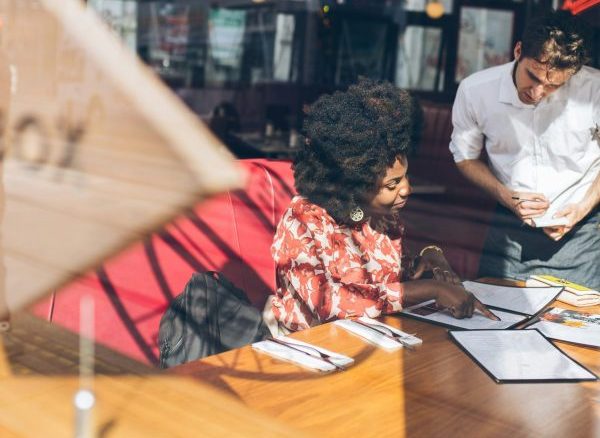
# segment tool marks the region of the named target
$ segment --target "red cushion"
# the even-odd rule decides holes
[[[240,164],[249,175],[245,189],[227,193],[204,201],[140,243],[135,244],[106,262],[101,267],[64,287],[51,298],[34,306],[33,313],[77,332],[79,325],[79,298],[84,294],[92,294],[95,304],[95,333],[96,341],[136,359],[150,363],[157,363],[158,353],[156,340],[160,318],[171,300],[180,293],[193,272],[211,270],[223,272],[231,281],[246,292],[254,305],[261,308],[265,299],[275,288],[275,266],[269,252],[276,224],[293,194],[293,175],[288,161],[240,160]]]
[[[245,189],[224,194],[204,201],[143,241],[135,244],[106,262],[95,271],[64,287],[54,295],[54,301],[48,299],[32,307],[35,314],[77,332],[79,325],[79,297],[89,293],[95,298],[95,331],[96,341],[141,361],[157,364],[158,353],[156,340],[160,318],[171,300],[180,293],[193,272],[211,270],[223,272],[232,282],[245,291],[255,306],[262,307],[265,297],[275,290],[275,266],[270,254],[270,247],[276,226],[293,193],[293,177],[290,162],[255,159],[238,162],[249,175]],[[407,243],[419,249],[428,244],[438,244],[443,247],[449,260],[460,275],[470,278],[475,275],[482,243],[487,227],[487,217],[473,217],[459,205],[448,205],[438,200],[420,200],[415,196],[403,212],[407,227]]]

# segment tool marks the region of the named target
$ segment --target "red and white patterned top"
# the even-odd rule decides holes
[[[401,310],[403,289],[401,283],[401,239],[393,240],[386,235],[376,231],[366,222],[355,227],[337,224],[325,210],[300,196],[295,196],[278,225],[271,251],[277,266],[278,289],[272,301],[272,311],[279,324],[292,331],[304,329],[327,321],[363,315],[373,317]]]

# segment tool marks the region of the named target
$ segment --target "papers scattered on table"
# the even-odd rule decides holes
[[[500,321],[491,320],[476,310],[471,318],[455,319],[449,311],[436,308],[434,300],[429,301],[403,309],[400,314],[453,328],[458,328],[470,330],[487,329],[504,329],[511,328],[525,322],[553,301],[563,289],[562,287],[526,287],[502,286],[471,281],[466,281],[462,283],[466,290],[472,293],[477,299],[490,308],[493,313],[500,318]]]
[[[394,327],[364,316],[355,320],[347,319],[334,321],[334,324],[339,326],[350,332],[363,338],[373,344],[388,350],[395,350],[405,347],[411,348],[422,344],[422,340],[413,335],[404,332]]]
[[[578,307],[592,306],[600,304],[600,291],[594,290],[584,286],[550,275],[532,275],[526,282],[526,286],[540,286],[544,287],[549,286],[564,286],[564,291],[556,298],[561,301]]]
[[[539,316],[539,321],[526,328],[537,329],[548,338],[600,348],[600,314],[595,314],[559,308],[551,308]]]
[[[547,287],[526,287],[502,286],[472,281],[464,281],[463,286],[485,305],[504,310],[519,313],[527,316],[531,316],[537,313],[556,299],[557,295],[563,290],[563,286]]]
[[[500,383],[519,382],[578,381],[583,380],[597,380],[597,376],[570,358],[558,349],[537,330],[477,330],[473,331],[449,331],[451,338],[473,358],[495,381]]]
[[[527,320],[526,316],[494,309],[494,314],[500,318],[500,321],[490,319],[476,311],[471,318],[458,319],[453,317],[450,312],[436,308],[434,299],[402,310],[401,314],[419,319],[453,328],[459,328],[471,330],[476,329],[504,329],[509,328]]]
[[[266,340],[252,344],[252,348],[256,350],[276,358],[293,363],[305,368],[322,372],[328,372],[333,371],[341,367],[345,368],[353,364],[355,359],[308,343],[287,337],[281,337],[273,340]]]

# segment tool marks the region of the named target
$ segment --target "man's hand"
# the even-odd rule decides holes
[[[560,240],[568,232],[590,212],[590,209],[582,203],[575,204],[570,204],[565,206],[554,215],[553,218],[567,218],[568,224],[563,226],[551,227],[547,227],[543,228],[544,233],[548,235],[552,239],[556,241]]]
[[[533,226],[532,219],[543,215],[549,207],[550,203],[546,196],[540,193],[522,192],[511,192],[511,197],[510,201],[505,203],[516,215],[521,220],[531,226]]]

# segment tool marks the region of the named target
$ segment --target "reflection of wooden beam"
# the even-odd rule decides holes
[[[193,378],[166,375],[118,354],[99,344],[96,348],[96,376],[94,384],[98,402],[94,412],[94,436],[121,437],[186,436],[217,437],[294,437],[307,436],[277,421],[248,408],[234,398]],[[20,312],[14,318],[14,331],[0,335],[0,437],[47,436],[74,437],[73,396],[79,387],[75,367],[79,340],[75,333]],[[6,342],[3,354],[2,342]]]
[[[115,88],[129,99],[134,107],[147,121],[153,125],[166,143],[181,155],[197,178],[203,183],[204,191],[214,188],[215,192],[229,188],[231,184],[239,183],[239,175],[231,166],[217,167],[223,163],[218,151],[225,153],[219,142],[194,114],[187,110],[176,96],[166,90],[162,83],[138,58],[132,57],[129,51],[92,11],[78,1],[50,0],[41,0],[57,21],[65,34],[74,39],[96,67],[114,83]]]
[[[230,155],[204,125],[132,54],[119,41],[95,15],[78,0],[7,0],[0,3],[0,94],[1,148],[3,155],[4,210],[0,248],[6,269],[6,287],[9,307],[18,308],[95,266],[108,256],[169,220],[178,212],[197,203],[199,197],[240,186],[242,178]],[[0,315],[4,312],[0,293]]]

